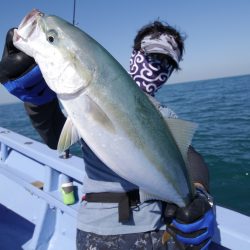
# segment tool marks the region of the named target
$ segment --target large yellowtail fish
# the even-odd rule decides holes
[[[15,46],[36,60],[48,85],[57,95],[67,113],[68,117],[59,140],[58,149],[62,152],[81,137],[102,161],[120,176],[137,185],[140,189],[141,200],[158,199],[174,203],[180,206],[186,205],[190,200],[193,194],[193,189],[190,181],[187,164],[187,149],[191,141],[195,126],[191,123],[176,119],[165,119],[148,97],[142,92],[122,66],[97,42],[83,31],[57,16],[46,15],[34,9],[23,20],[16,31],[13,40]]]

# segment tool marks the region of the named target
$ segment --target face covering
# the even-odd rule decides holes
[[[144,37],[141,42],[141,51],[133,50],[130,61],[130,74],[136,83],[143,91],[152,96],[154,96],[155,92],[166,82],[174,69],[174,65],[170,64],[165,56],[166,55],[170,57],[175,61],[177,66],[181,58],[181,54],[178,45],[175,40],[171,35],[163,34],[158,37],[154,37],[150,35]]]
[[[171,74],[174,68],[173,66],[169,64],[164,60],[160,60],[156,58],[153,54],[151,55],[146,55],[143,53],[139,51],[134,50],[132,53],[130,61],[130,74],[133,79],[140,88],[146,93],[152,96],[154,96],[155,92],[165,83]]]

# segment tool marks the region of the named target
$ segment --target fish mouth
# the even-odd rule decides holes
[[[25,40],[26,40],[31,36],[35,29],[39,18],[44,16],[45,14],[40,11],[36,9],[34,9],[24,17],[17,29],[14,30],[13,42],[15,43],[19,41],[20,39]]]

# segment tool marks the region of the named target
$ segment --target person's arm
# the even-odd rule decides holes
[[[0,62],[0,82],[10,93],[24,102],[26,111],[29,116],[33,126],[38,132],[46,144],[51,148],[56,149],[59,136],[66,119],[61,110],[55,93],[51,90],[50,90],[45,81],[38,66],[35,62],[34,59],[14,47],[12,39],[14,29],[10,29],[7,34],[6,41],[2,58]]]
[[[200,153],[197,152],[193,147],[194,146],[189,146],[188,152],[189,170],[192,182],[197,186],[202,185],[208,192],[209,190],[209,174],[208,167]]]
[[[55,149],[57,148],[57,144],[59,140],[60,134],[65,123],[66,119],[60,108],[57,97],[55,99],[48,103],[41,105],[36,105],[29,103],[24,103],[25,108],[28,115],[34,128],[35,128],[43,140],[50,148]]]
[[[184,207],[180,208],[173,204],[167,204],[166,208],[164,213],[168,229],[174,234],[177,240],[186,247],[190,247],[190,249],[201,250],[206,250],[211,242],[214,233],[215,219],[215,215],[213,209],[213,199],[209,192],[209,179],[208,168],[202,156],[191,146],[190,146],[188,150],[188,157],[191,179],[194,184],[195,190],[195,196],[191,202]]]
[[[197,250],[199,249],[204,250],[208,248],[214,233],[215,215],[213,211],[213,201],[211,196],[209,193],[209,174],[208,167],[201,154],[200,154],[190,145],[187,153],[189,173],[190,173],[191,181],[194,185],[195,189],[195,197],[191,201],[191,202],[184,207],[180,208],[173,204],[168,203],[164,212],[168,230],[171,230],[179,242],[184,245],[185,249],[193,249]],[[163,116],[169,118],[178,118],[176,114],[170,109],[166,107],[157,105]]]

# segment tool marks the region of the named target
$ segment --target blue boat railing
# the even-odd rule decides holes
[[[83,160],[75,156],[65,159],[58,154],[55,150],[51,150],[45,145],[10,131],[6,129],[0,128],[0,198],[0,203],[26,219],[35,225],[32,239],[23,246],[24,249],[34,249],[38,250],[47,249],[62,249],[75,249],[76,217],[79,201],[84,173],[84,167]],[[63,203],[61,191],[61,184],[72,180],[75,188],[76,203],[68,206]]]
[[[51,150],[45,145],[16,133],[0,127],[0,204],[6,207],[30,222],[34,224],[34,230],[31,239],[21,246],[26,250],[61,250],[63,249],[72,250],[76,249],[75,243],[76,231],[77,212],[82,194],[82,182],[85,173],[83,160],[79,157],[73,156],[67,159],[58,154],[57,150]],[[214,249],[231,249],[250,250],[250,217],[216,205],[216,231],[213,241],[219,245],[214,244]],[[63,202],[61,191],[61,184],[72,180],[75,189],[76,204],[66,206]]]

